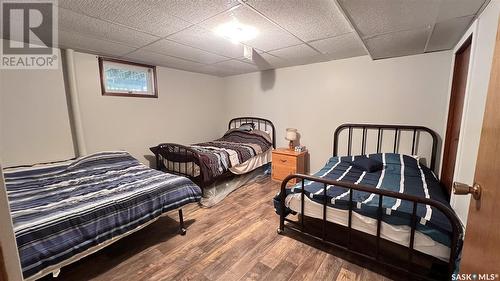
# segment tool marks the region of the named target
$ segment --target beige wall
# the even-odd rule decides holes
[[[0,70],[0,157],[4,166],[9,166],[30,163],[53,161],[67,159],[74,156],[73,145],[68,114],[62,70],[60,66],[57,70]]]
[[[101,96],[97,56],[75,52],[75,63],[78,93],[82,118],[84,135],[88,153],[106,150],[124,149],[130,152],[141,161],[148,163],[145,156],[152,154],[148,148],[163,142],[176,142],[186,144],[208,140],[218,137],[226,129],[227,121],[221,112],[225,109],[223,101],[224,96],[222,80],[217,77],[160,67],[157,68],[159,99]]]
[[[288,143],[284,139],[285,127],[297,127],[302,137],[300,142],[308,147],[310,154],[311,172],[319,170],[331,155],[333,132],[338,125],[349,122],[412,124],[430,127],[442,136],[447,103],[448,87],[452,56],[450,51],[373,61],[367,56],[287,68],[264,73],[253,73],[225,78],[226,92],[227,117],[237,115],[253,115],[266,117],[273,121],[277,128],[277,144],[282,147]]]
[[[496,39],[500,9],[500,0],[492,0],[462,39],[462,41],[466,39],[472,34],[473,36],[471,58],[466,95],[464,106],[458,152],[454,180],[471,185],[474,183],[474,176],[479,144],[485,105],[489,82],[493,55]],[[464,224],[466,225],[470,200],[470,195],[464,196],[465,195],[456,196],[452,195],[451,203]]]

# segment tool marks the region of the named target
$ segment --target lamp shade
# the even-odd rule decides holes
[[[297,129],[293,128],[287,128],[286,130],[286,134],[285,139],[291,141],[295,141],[297,138]]]

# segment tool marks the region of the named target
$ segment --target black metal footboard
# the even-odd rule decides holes
[[[200,156],[195,150],[190,148],[190,147],[179,144],[171,143],[164,143],[150,149],[155,154],[156,160],[156,169],[166,172],[187,177],[197,184],[201,186],[203,181],[200,166]]]
[[[459,254],[459,249],[463,235],[463,229],[459,219],[453,211],[448,207],[440,202],[425,198],[365,186],[300,174],[293,174],[285,178],[281,185],[280,202],[280,209],[278,210],[280,217],[280,222],[278,233],[282,234],[286,227],[305,233],[315,238],[351,253],[368,259],[388,267],[399,272],[403,272],[409,275],[413,278],[419,278],[425,280],[435,280],[435,276],[426,276],[413,270],[413,260],[416,255],[422,254],[414,249],[415,235],[417,224],[417,205],[419,204],[432,206],[443,213],[449,221],[452,228],[450,253],[449,260],[446,265],[446,279],[450,280],[452,275],[455,270],[456,264]],[[397,264],[389,263],[380,258],[381,243],[388,241],[381,237],[381,227],[383,212],[382,201],[384,197],[389,197],[404,200],[413,204],[413,211],[411,216],[410,225],[411,231],[409,245],[400,247],[407,252],[407,264]],[[352,226],[352,217],[353,207],[356,202],[353,202],[353,190],[371,193],[379,195],[377,217],[376,244],[375,254],[368,254],[353,248],[351,234],[356,231]],[[333,224],[327,220],[327,198],[326,193],[328,185],[333,185],[349,189],[349,195],[347,233],[347,241],[346,246],[333,242],[327,240],[327,224]],[[321,230],[319,235],[312,235],[304,223],[305,219],[304,212],[304,198],[305,196],[304,185],[305,180],[323,183],[323,215],[320,226]],[[287,184],[291,179],[299,179],[302,185],[301,192],[301,210],[298,221],[296,221],[286,218],[287,214],[285,205]]]

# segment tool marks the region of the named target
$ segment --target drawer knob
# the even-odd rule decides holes
[[[280,161],[284,163],[288,161],[285,159],[280,159]]]

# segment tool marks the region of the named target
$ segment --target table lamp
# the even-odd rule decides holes
[[[289,148],[290,150],[294,150],[294,142],[297,138],[297,129],[293,128],[287,128],[286,130],[286,134],[285,139],[289,141]]]

